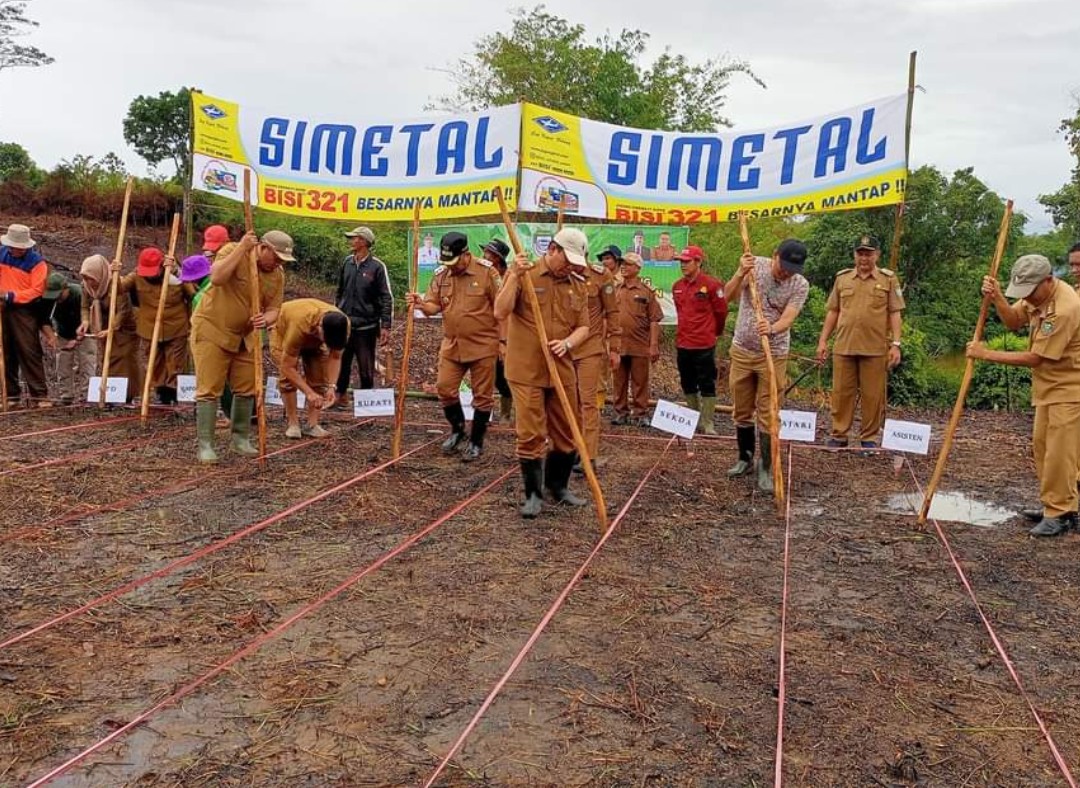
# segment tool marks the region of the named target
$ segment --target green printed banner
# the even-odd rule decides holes
[[[681,276],[681,267],[675,256],[689,243],[689,228],[677,226],[659,227],[639,227],[634,225],[566,224],[584,232],[588,239],[591,262],[595,262],[599,253],[610,245],[616,245],[623,253],[636,251],[644,260],[640,277],[657,291],[664,314],[664,324],[676,323],[674,305],[671,299],[671,287]],[[422,225],[419,258],[419,293],[425,291],[439,263],[439,242],[443,234],[453,231],[464,233],[469,239],[471,250],[475,256],[482,257],[482,248],[495,237],[510,245],[503,224],[471,224],[437,225]],[[514,226],[524,247],[534,258],[544,254],[555,231],[555,223],[519,223]],[[410,228],[408,244],[413,249],[413,236]]]

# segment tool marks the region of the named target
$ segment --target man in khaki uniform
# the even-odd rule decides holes
[[[806,246],[796,239],[787,239],[778,246],[771,258],[745,254],[740,259],[740,266],[725,287],[725,297],[729,303],[739,298],[739,311],[730,351],[729,388],[731,392],[738,449],[738,461],[728,472],[728,478],[734,478],[749,473],[752,467],[755,444],[755,415],[757,424],[757,439],[761,449],[757,470],[757,486],[762,492],[773,493],[771,431],[771,393],[762,337],[769,336],[778,393],[783,393],[786,383],[787,359],[790,347],[790,328],[800,313],[809,293],[809,283],[802,275],[807,253]],[[762,316],[760,322],[755,315],[749,285],[743,286],[747,277],[753,277],[761,300]]]
[[[602,264],[584,266],[584,273],[590,323],[590,335],[579,345],[575,346],[571,353],[577,378],[581,429],[590,458],[596,468],[599,448],[601,402],[603,394],[602,381],[619,363],[621,352],[621,327],[615,293],[615,276]],[[574,469],[583,472],[579,457]]]
[[[576,229],[565,228],[556,234],[542,258],[532,265],[524,253],[518,255],[495,302],[495,319],[507,319],[508,348],[506,359],[506,375],[511,387],[516,410],[516,453],[520,462],[526,497],[521,513],[524,518],[536,518],[542,507],[542,491],[546,485],[556,501],[576,506],[585,505],[586,501],[573,494],[568,487],[575,449],[570,421],[577,416],[577,382],[570,352],[587,338],[589,331],[587,300],[581,269],[586,265],[587,241],[583,233]],[[521,281],[526,275],[533,282],[548,340],[548,345],[570,404],[570,412],[564,412],[548,371],[532,308]],[[545,444],[549,439],[552,448],[548,453]]]
[[[280,372],[279,390],[282,396],[287,424],[285,434],[287,438],[297,439],[303,436],[322,438],[329,434],[319,423],[321,411],[335,401],[333,386],[340,372],[342,353],[348,339],[350,324],[344,313],[329,303],[313,298],[291,300],[282,304],[270,340],[271,355]],[[306,399],[306,425],[300,428],[297,390],[303,391]]]
[[[499,323],[499,356],[496,362],[495,387],[500,399],[499,405],[500,417],[504,422],[510,422],[512,415],[512,393],[505,377],[505,355],[507,342],[506,333],[506,321],[502,319]],[[507,270],[507,257],[510,252],[509,246],[499,238],[494,238],[482,248],[483,259],[491,264],[501,280],[505,278]]]
[[[190,316],[189,303],[195,292],[193,285],[180,283],[171,270],[168,283],[164,283],[164,253],[154,246],[140,250],[135,270],[122,278],[119,283],[120,292],[129,293],[136,308],[136,330],[144,356],[148,361],[162,286],[167,287],[157,351],[153,370],[146,370],[161,405],[172,405],[177,403],[177,376],[186,370],[189,357]]]
[[[622,282],[615,288],[621,331],[621,343],[619,363],[614,370],[614,417],[611,424],[624,425],[632,422],[642,426],[649,425],[648,410],[651,364],[659,361],[659,343],[660,325],[663,315],[656,293],[639,278],[642,262],[640,256],[629,251],[622,260]],[[628,400],[628,382],[632,395]]]
[[[1021,352],[991,350],[982,342],[968,344],[967,357],[1032,369],[1032,403],[1035,408],[1033,444],[1042,508],[1022,512],[1028,518],[1038,521],[1029,533],[1034,536],[1054,536],[1076,527],[1078,502],[1076,471],[1080,457],[1080,296],[1065,283],[1053,277],[1049,260],[1041,255],[1024,255],[1015,262],[1005,295],[995,277],[983,277],[982,293],[992,297],[998,316],[1006,327],[1014,331],[1027,324],[1029,333],[1029,349]],[[1010,306],[1005,297],[1021,299]]]
[[[501,278],[489,262],[474,258],[468,248],[468,237],[460,232],[448,232],[440,241],[440,267],[433,276],[426,294],[408,293],[406,302],[429,316],[442,313],[444,334],[440,349],[436,388],[445,416],[451,427],[451,434],[442,444],[443,453],[452,454],[465,440],[465,416],[458,391],[465,374],[469,373],[473,394],[474,414],[469,442],[462,457],[463,462],[473,461],[481,455],[484,439],[494,404],[495,371],[499,352],[499,325],[494,312],[495,298],[502,285]]]
[[[247,233],[236,246],[222,248],[211,268],[211,286],[200,301],[192,319],[192,346],[196,375],[196,406],[199,462],[214,463],[218,459],[214,447],[214,431],[218,401],[227,381],[233,392],[231,415],[231,449],[239,454],[255,456],[259,450],[250,443],[250,427],[256,389],[254,361],[255,331],[274,326],[283,299],[284,281],[282,262],[294,262],[292,239],[284,232],[271,230],[259,238],[253,233]],[[251,270],[249,262],[253,253],[257,261],[259,303],[253,311],[251,301]]]
[[[905,307],[898,276],[889,269],[878,268],[880,244],[876,238],[864,234],[856,243],[854,253],[855,267],[837,272],[827,305],[827,312],[817,348],[818,361],[824,362],[828,354],[827,342],[835,330],[836,334],[833,350],[832,430],[828,445],[834,447],[846,446],[854,418],[856,396],[861,396],[861,424],[860,439],[862,448],[876,448],[878,435],[884,423],[888,372],[901,362],[902,311]]]

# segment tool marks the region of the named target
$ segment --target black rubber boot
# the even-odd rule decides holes
[[[554,501],[573,506],[585,506],[587,501],[571,492],[568,488],[570,476],[575,454],[553,451],[547,455],[545,474],[545,483]]]
[[[1042,520],[1044,516],[1042,507],[1035,509],[1023,509],[1019,512],[1021,516],[1033,522],[1038,522]]]
[[[462,456],[462,462],[470,462],[479,458],[482,453],[484,440],[491,415],[491,411],[485,411],[475,410],[469,442]]]
[[[542,492],[544,481],[544,470],[542,461],[538,459],[519,459],[525,492],[525,502],[520,509],[521,516],[526,519],[532,519],[538,516],[542,509]]]
[[[1045,517],[1029,531],[1030,536],[1043,537],[1051,537],[1060,535],[1076,527],[1077,523],[1077,513],[1066,513],[1054,518]]]
[[[450,454],[457,450],[466,439],[464,428],[465,426],[465,417],[463,409],[460,403],[456,403],[443,407],[444,414],[452,429],[451,435],[442,443],[442,451],[446,454]]]
[[[738,460],[727,472],[728,478],[735,478],[748,474],[753,468],[753,461],[755,446],[755,426],[736,426],[737,434]]]
[[[767,433],[758,432],[758,437],[760,448],[760,457],[757,468],[757,483],[758,489],[762,492],[770,494],[774,492],[774,485],[772,469],[772,457],[771,436]]]

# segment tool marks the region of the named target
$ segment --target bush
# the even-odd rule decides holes
[[[903,349],[901,364],[889,375],[889,400],[892,404],[935,408],[948,407],[953,404],[959,382],[955,375],[935,365],[928,349],[927,335],[917,327],[905,322],[902,335]]]
[[[987,362],[977,362],[966,402],[968,407],[975,409],[1012,410],[1022,410],[1029,407],[1031,394],[1031,370],[1027,368],[1017,367]],[[1009,351],[1025,351],[1027,347],[1027,338],[1013,334],[1003,334],[990,340],[987,344],[991,349]]]

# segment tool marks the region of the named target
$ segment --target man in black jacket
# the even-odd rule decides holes
[[[393,299],[386,264],[370,253],[375,244],[375,234],[368,227],[358,227],[344,235],[351,240],[353,253],[345,259],[339,279],[335,302],[338,308],[349,317],[352,329],[342,357],[340,374],[336,386],[338,404],[344,404],[354,356],[357,361],[361,389],[374,389],[376,344],[386,345],[389,341],[393,307]]]

